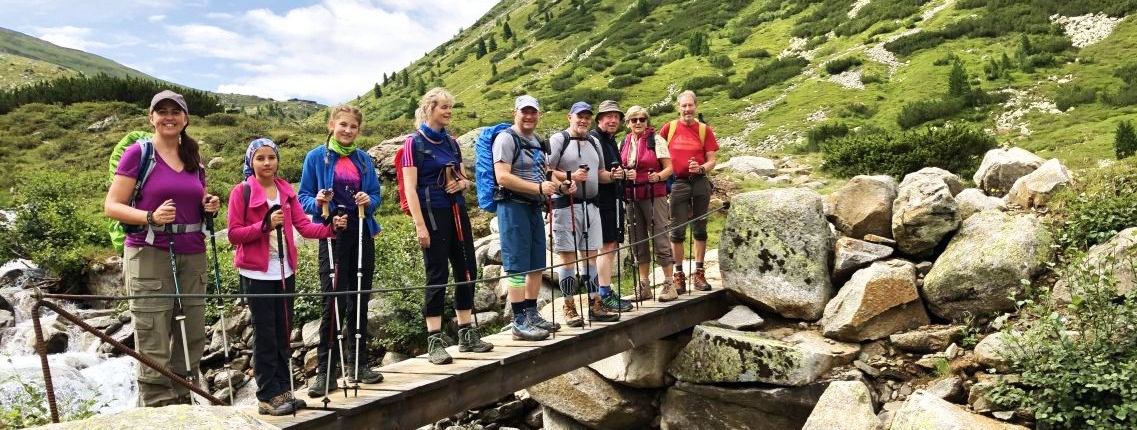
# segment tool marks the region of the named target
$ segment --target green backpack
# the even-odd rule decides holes
[[[153,145],[149,138],[154,133],[143,131],[130,131],[115,146],[109,159],[109,167],[107,183],[108,187],[113,180],[119,163],[123,154],[128,147],[138,142],[143,145],[142,158],[139,168],[139,174],[130,199],[128,203],[132,205],[138,197],[140,189],[153,169]],[[112,245],[120,255],[123,253],[126,234],[125,227],[121,222],[112,219],[108,224],[108,232]]]

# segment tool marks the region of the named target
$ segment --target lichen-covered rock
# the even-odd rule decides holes
[[[911,181],[922,181],[931,178],[937,178],[943,181],[947,185],[952,196],[956,195],[964,189],[963,184],[959,176],[946,170],[935,167],[926,167],[914,172],[907,174],[900,183],[901,188]]]
[[[1106,242],[1091,247],[1078,267],[1086,272],[1066,273],[1054,286],[1054,296],[1067,304],[1072,300],[1072,296],[1084,294],[1083,288],[1078,284],[1085,281],[1079,278],[1107,277],[1111,279],[1119,297],[1132,291],[1137,283],[1137,275],[1134,270],[1137,265],[1137,226],[1123,230]]]
[[[834,253],[833,281],[835,285],[843,284],[857,271],[876,261],[889,257],[895,251],[892,247],[847,237],[842,237],[837,240]]]
[[[1034,171],[1046,161],[1044,159],[1025,149],[1016,147],[1006,148],[998,148],[990,150],[985,154],[979,167],[973,176],[974,183],[982,190],[993,196],[1001,196],[1008,192],[1018,179]]]
[[[785,386],[802,386],[810,383],[835,365],[835,358],[828,350],[820,351],[810,347],[815,343],[791,344],[787,342],[766,338],[759,334],[704,326],[695,326],[691,340],[672,362],[668,371],[680,381],[696,383],[761,382]]]
[[[955,196],[959,214],[962,221],[976,213],[991,210],[997,210],[1005,207],[1005,203],[1003,199],[996,197],[986,195],[981,190],[973,188],[969,188],[962,191]]]
[[[959,406],[946,401],[922,391],[917,391],[905,401],[902,407],[895,413],[890,430],[957,430],[961,429],[976,430],[1028,430],[1024,427],[1005,423],[979,415],[973,414]]]
[[[898,194],[893,206],[892,229],[893,237],[897,242],[900,251],[911,256],[929,256],[944,237],[958,228],[960,221],[954,194],[941,175],[912,173],[906,176],[898,189]]]
[[[832,247],[832,235],[822,209],[822,197],[814,191],[800,188],[791,188],[750,192],[733,197],[731,207],[722,236],[720,268],[725,287],[735,292],[741,300],[790,318],[815,320],[821,317],[825,304],[834,294],[830,279],[830,251]]]
[[[698,429],[703,430],[780,430],[801,428],[804,424],[827,386],[827,382],[818,382],[802,387],[751,388],[693,384],[679,381],[667,391],[660,408],[661,416],[660,428],[664,430]]]
[[[1015,205],[1024,208],[1032,208],[1046,206],[1053,195],[1071,181],[1071,175],[1067,168],[1056,159],[1051,159],[1031,173],[1018,179],[1012,186],[1011,190],[1005,197],[1008,204]]]
[[[725,162],[717,165],[715,171],[724,170],[734,172],[742,175],[753,174],[760,176],[769,177],[777,175],[778,171],[772,160],[763,157],[751,156],[734,156]]]
[[[980,315],[1013,310],[1015,304],[1010,297],[1016,296],[1022,292],[1021,279],[1033,279],[1051,258],[1053,252],[1051,248],[1052,238],[1041,221],[1033,215],[1012,215],[997,211],[989,211],[977,214],[967,219],[924,280],[923,294],[928,310],[937,316],[947,319],[959,319],[967,315]]]
[[[826,206],[827,218],[842,233],[851,238],[860,239],[869,234],[873,234],[883,237],[891,238],[892,205],[897,195],[897,182],[889,175],[874,176],[858,175],[849,180],[844,186],[826,197]]]
[[[894,334],[889,337],[890,343],[902,350],[915,353],[931,353],[944,351],[947,347],[963,338],[965,326],[941,325],[928,325],[907,332]]]
[[[835,381],[830,383],[801,430],[877,430],[881,429],[881,423],[874,412],[874,407],[869,388],[862,381]]]
[[[855,273],[850,280],[826,306],[825,314],[820,322],[825,336],[851,342],[880,339],[902,330],[923,326],[930,322],[916,287],[916,269],[911,262],[894,259],[886,261],[877,261],[870,266]]]
[[[625,387],[607,380],[589,368],[583,367],[535,385],[527,389],[532,398],[542,405],[553,409],[590,428],[605,429],[637,429],[647,427],[655,416],[655,410],[651,403],[655,397],[650,391],[643,391]]]
[[[977,344],[974,350],[975,358],[984,368],[993,369],[1000,373],[1005,373],[1010,371],[1012,345],[1017,341],[1013,336],[1005,332],[995,332],[987,336]]]
[[[625,385],[638,388],[659,388],[667,386],[670,381],[666,372],[667,366],[677,354],[681,345],[678,341],[670,340],[656,340],[596,362],[588,366],[609,380]]]

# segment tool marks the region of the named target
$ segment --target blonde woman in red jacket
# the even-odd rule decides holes
[[[346,216],[334,217],[334,227],[313,223],[305,214],[294,191],[286,180],[276,177],[279,165],[279,155],[275,143],[265,137],[251,142],[246,152],[244,170],[246,180],[234,187],[230,194],[228,213],[228,239],[236,246],[235,265],[239,270],[244,291],[253,294],[293,292],[297,261],[293,230],[298,231],[303,237],[315,239],[334,237],[337,229],[346,228]],[[290,356],[289,342],[293,303],[293,298],[249,298],[249,303],[254,329],[254,368],[257,385],[258,413],[269,415],[286,415],[306,406],[304,401],[295,399],[291,391]],[[280,253],[277,229],[281,229],[284,245],[284,255]]]

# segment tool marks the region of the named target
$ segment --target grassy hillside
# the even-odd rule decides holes
[[[66,68],[42,61],[5,53],[0,53],[0,90],[9,89],[31,84],[44,79],[53,79],[68,76],[74,76],[76,72]]]
[[[0,28],[0,52],[55,65],[67,69],[89,75],[106,74],[112,76],[131,76],[140,78],[155,79],[143,73],[102,57],[78,50],[58,46],[16,31]],[[9,82],[5,78],[2,82]],[[42,78],[50,78],[50,75]]]
[[[673,117],[674,96],[684,88],[696,88],[706,120],[714,126],[727,154],[782,154],[804,141],[804,136],[817,124],[838,122],[857,127],[899,131],[897,117],[910,102],[943,98],[954,60],[961,62],[975,90],[993,94],[992,102],[929,121],[925,125],[960,123],[987,130],[1001,143],[1009,141],[1076,167],[1090,167],[1112,157],[1112,132],[1118,120],[1131,117],[1133,108],[1126,97],[1105,98],[1127,85],[1114,71],[1132,62],[1137,49],[1137,24],[1127,20],[1098,32],[1108,37],[1082,48],[1071,47],[1071,35],[1048,17],[1105,13],[1118,18],[1135,10],[1135,2],[1086,1],[1069,4],[1046,0],[992,2],[979,0],[873,0],[869,2],[784,0],[696,2],[676,0],[600,1],[564,1],[504,0],[474,25],[393,76],[377,76],[381,97],[372,92],[350,102],[363,107],[370,121],[406,120],[424,89],[443,84],[457,96],[456,132],[508,119],[513,96],[528,92],[543,101],[542,130],[564,127],[567,106],[574,100],[617,99],[625,109],[633,103],[651,107],[658,122]],[[1055,99],[1078,84],[1093,99],[1064,112],[1054,109]],[[825,66],[838,59],[855,59],[853,66],[834,77]],[[992,76],[984,69],[993,61],[998,63],[1005,55],[1009,62]],[[797,55],[808,62],[803,66],[790,64]],[[1024,50],[1023,35],[1031,45]]]

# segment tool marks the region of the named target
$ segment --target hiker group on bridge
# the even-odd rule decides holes
[[[575,102],[568,111],[566,128],[543,139],[536,131],[541,115],[540,101],[526,94],[515,98],[512,122],[485,127],[475,142],[475,166],[465,166],[458,142],[449,132],[456,97],[441,87],[425,93],[415,114],[417,127],[395,155],[399,204],[414,223],[417,241],[422,248],[427,284],[424,303],[429,361],[442,366],[454,360],[445,349],[456,343],[461,352],[489,352],[495,346],[483,340],[473,311],[476,265],[465,191],[474,186],[480,208],[498,215],[503,267],[515,341],[540,341],[561,329],[555,309],[550,322],[537,311],[543,270],[555,271],[563,298],[560,321],[573,328],[589,322],[613,322],[641,300],[671,301],[690,288],[709,291],[703,268],[712,185],[706,173],[715,167],[718,146],[713,130],[698,118],[696,94],[686,90],[677,97],[679,116],[655,131],[646,108],[634,105],[623,112],[615,101]],[[278,176],[280,159],[276,144],[265,137],[251,141],[244,156],[244,181],[232,187],[227,205],[228,236],[236,251],[234,260],[244,293],[277,295],[249,299],[255,338],[253,360],[260,414],[285,415],[307,406],[295,397],[290,342],[297,261],[294,233],[319,240],[319,269],[323,304],[319,333],[317,374],[308,384],[309,397],[325,397],[340,384],[379,383],[384,376],[368,366],[366,321],[375,265],[375,236],[381,231],[374,214],[381,203],[380,184],[372,158],[356,145],[364,117],[355,106],[334,106],[328,119],[328,137],[306,155],[298,190]],[[205,346],[205,299],[181,294],[204,294],[210,278],[204,232],[209,229],[215,286],[221,291],[213,222],[220,208],[220,199],[206,190],[206,174],[196,141],[188,134],[189,108],[181,95],[166,90],[153,96],[148,115],[154,132],[133,132],[125,137],[110,159],[112,178],[103,209],[114,222],[113,240],[123,246],[124,275],[136,324],[136,346],[141,354],[192,383]],[[192,403],[190,390],[153,369],[139,365],[139,403],[145,407]],[[611,275],[627,230],[638,274],[630,301],[623,298]],[[441,330],[447,285],[453,285],[458,339],[454,341]],[[687,224],[691,224],[693,268],[683,269]],[[662,283],[652,280],[655,263],[664,271]],[[622,122],[628,126],[623,139],[616,136]]]

